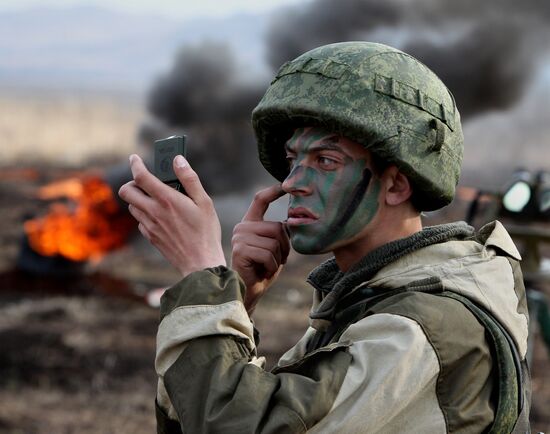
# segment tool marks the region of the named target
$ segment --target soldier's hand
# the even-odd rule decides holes
[[[271,202],[286,194],[279,184],[260,191],[256,194],[247,212],[240,223],[235,226],[232,239],[232,268],[239,273],[247,288],[245,302],[246,309],[251,314],[257,302],[276,278],[286,262],[290,248],[289,239],[282,222],[263,221],[264,216]]]
[[[148,239],[183,276],[202,269],[226,264],[221,243],[221,227],[211,199],[203,188],[197,175],[183,157],[174,159],[174,170],[186,192],[185,195],[166,185],[148,171],[143,162],[137,155],[132,155],[129,159],[134,180],[120,187],[119,194],[122,199],[129,203],[129,210],[139,223],[138,227],[143,236]]]

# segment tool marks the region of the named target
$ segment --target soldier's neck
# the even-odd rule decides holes
[[[411,215],[392,215],[384,216],[372,222],[365,229],[356,239],[352,240],[341,246],[333,249],[336,262],[341,271],[345,272],[370,252],[386,244],[399,239],[408,237],[422,230],[422,224],[420,216],[417,212]]]

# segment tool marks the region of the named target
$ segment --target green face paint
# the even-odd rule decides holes
[[[288,227],[293,248],[300,253],[313,254],[330,251],[335,244],[352,238],[363,230],[372,220],[378,209],[378,195],[380,191],[380,181],[373,176],[367,165],[367,157],[363,148],[359,145],[317,128],[297,129],[293,136],[287,143],[288,152],[291,163],[291,171],[282,187],[290,193]]]

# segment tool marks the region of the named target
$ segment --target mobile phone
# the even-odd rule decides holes
[[[155,141],[154,148],[154,174],[164,183],[185,194],[185,192],[173,169],[173,160],[178,155],[186,156],[186,135],[181,136],[173,136],[163,139]]]

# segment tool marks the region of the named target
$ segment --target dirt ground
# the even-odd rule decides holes
[[[137,237],[128,245],[97,262],[85,264],[76,274],[69,276],[33,275],[16,269],[23,235],[22,221],[46,210],[46,204],[31,197],[37,186],[70,173],[67,169],[45,168],[0,168],[0,213],[2,220],[0,227],[0,282],[0,433],[42,434],[49,433],[155,433],[154,406],[156,379],[153,367],[158,310],[146,304],[144,296],[151,289],[168,285],[176,281],[177,275],[147,243]],[[277,284],[257,308],[255,322],[261,333],[260,353],[267,356],[270,365],[300,337],[306,328],[311,292],[302,279],[322,258],[291,255],[288,265]],[[538,342],[532,371],[533,383],[532,427],[535,432],[550,431],[550,367],[548,351]]]

